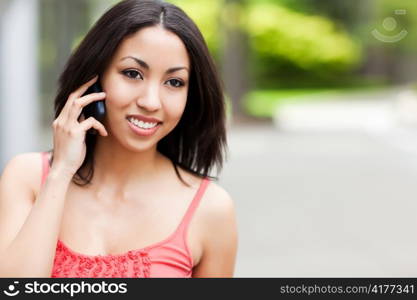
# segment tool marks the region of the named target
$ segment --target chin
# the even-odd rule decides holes
[[[122,143],[122,146],[128,150],[132,152],[144,152],[156,149],[157,143],[159,141],[155,141],[154,139],[152,140],[141,141],[139,140],[133,140],[125,141],[125,143]]]

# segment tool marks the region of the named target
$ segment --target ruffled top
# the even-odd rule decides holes
[[[168,277],[192,277],[193,260],[187,244],[187,230],[192,217],[205,190],[209,182],[208,178],[204,178],[201,183],[200,186],[176,230],[167,238],[159,242],[144,248],[135,250],[131,250],[123,254],[109,255],[88,255],[77,252],[73,250],[60,240],[58,239],[51,277],[94,278],[129,278]],[[42,184],[45,182],[49,169],[49,165],[47,153],[43,151],[42,156],[43,169]]]
[[[81,254],[74,251],[67,247],[62,241],[58,240],[52,275],[51,277],[66,277],[89,278],[113,278],[140,277],[145,278],[150,277],[151,260],[148,251],[144,249],[128,251],[126,254],[116,255],[101,255],[93,256]]]

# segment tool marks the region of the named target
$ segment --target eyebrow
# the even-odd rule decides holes
[[[144,61],[138,58],[131,56],[127,56],[123,58],[120,60],[130,59],[128,58],[132,59],[138,64],[144,68],[148,70],[150,69],[149,65]],[[189,72],[188,68],[187,68],[183,66],[177,66],[179,67],[174,67],[170,68],[164,73],[169,74],[176,72],[176,71],[184,69]]]

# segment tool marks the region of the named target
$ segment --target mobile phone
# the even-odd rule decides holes
[[[83,108],[82,113],[86,119],[90,118],[88,117],[93,117],[101,123],[103,123],[105,116],[105,112],[106,112],[104,100],[98,100],[100,101],[95,101],[89,104]],[[100,81],[96,81],[92,86],[91,85],[83,95],[84,96],[91,93],[99,93],[103,91],[99,82]],[[97,130],[93,128],[92,128],[87,131],[87,133],[93,134],[97,134]]]

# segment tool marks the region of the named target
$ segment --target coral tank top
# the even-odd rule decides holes
[[[194,197],[180,223],[174,232],[165,239],[161,241],[140,249],[131,250],[123,254],[95,255],[88,255],[76,252],[58,239],[51,277],[94,278],[99,278],[114,277],[118,278],[159,277],[192,277],[193,258],[187,244],[187,230],[193,215],[210,181],[206,176],[202,181]],[[42,185],[45,181],[49,170],[48,152],[42,152],[42,166],[43,170],[42,179]]]

